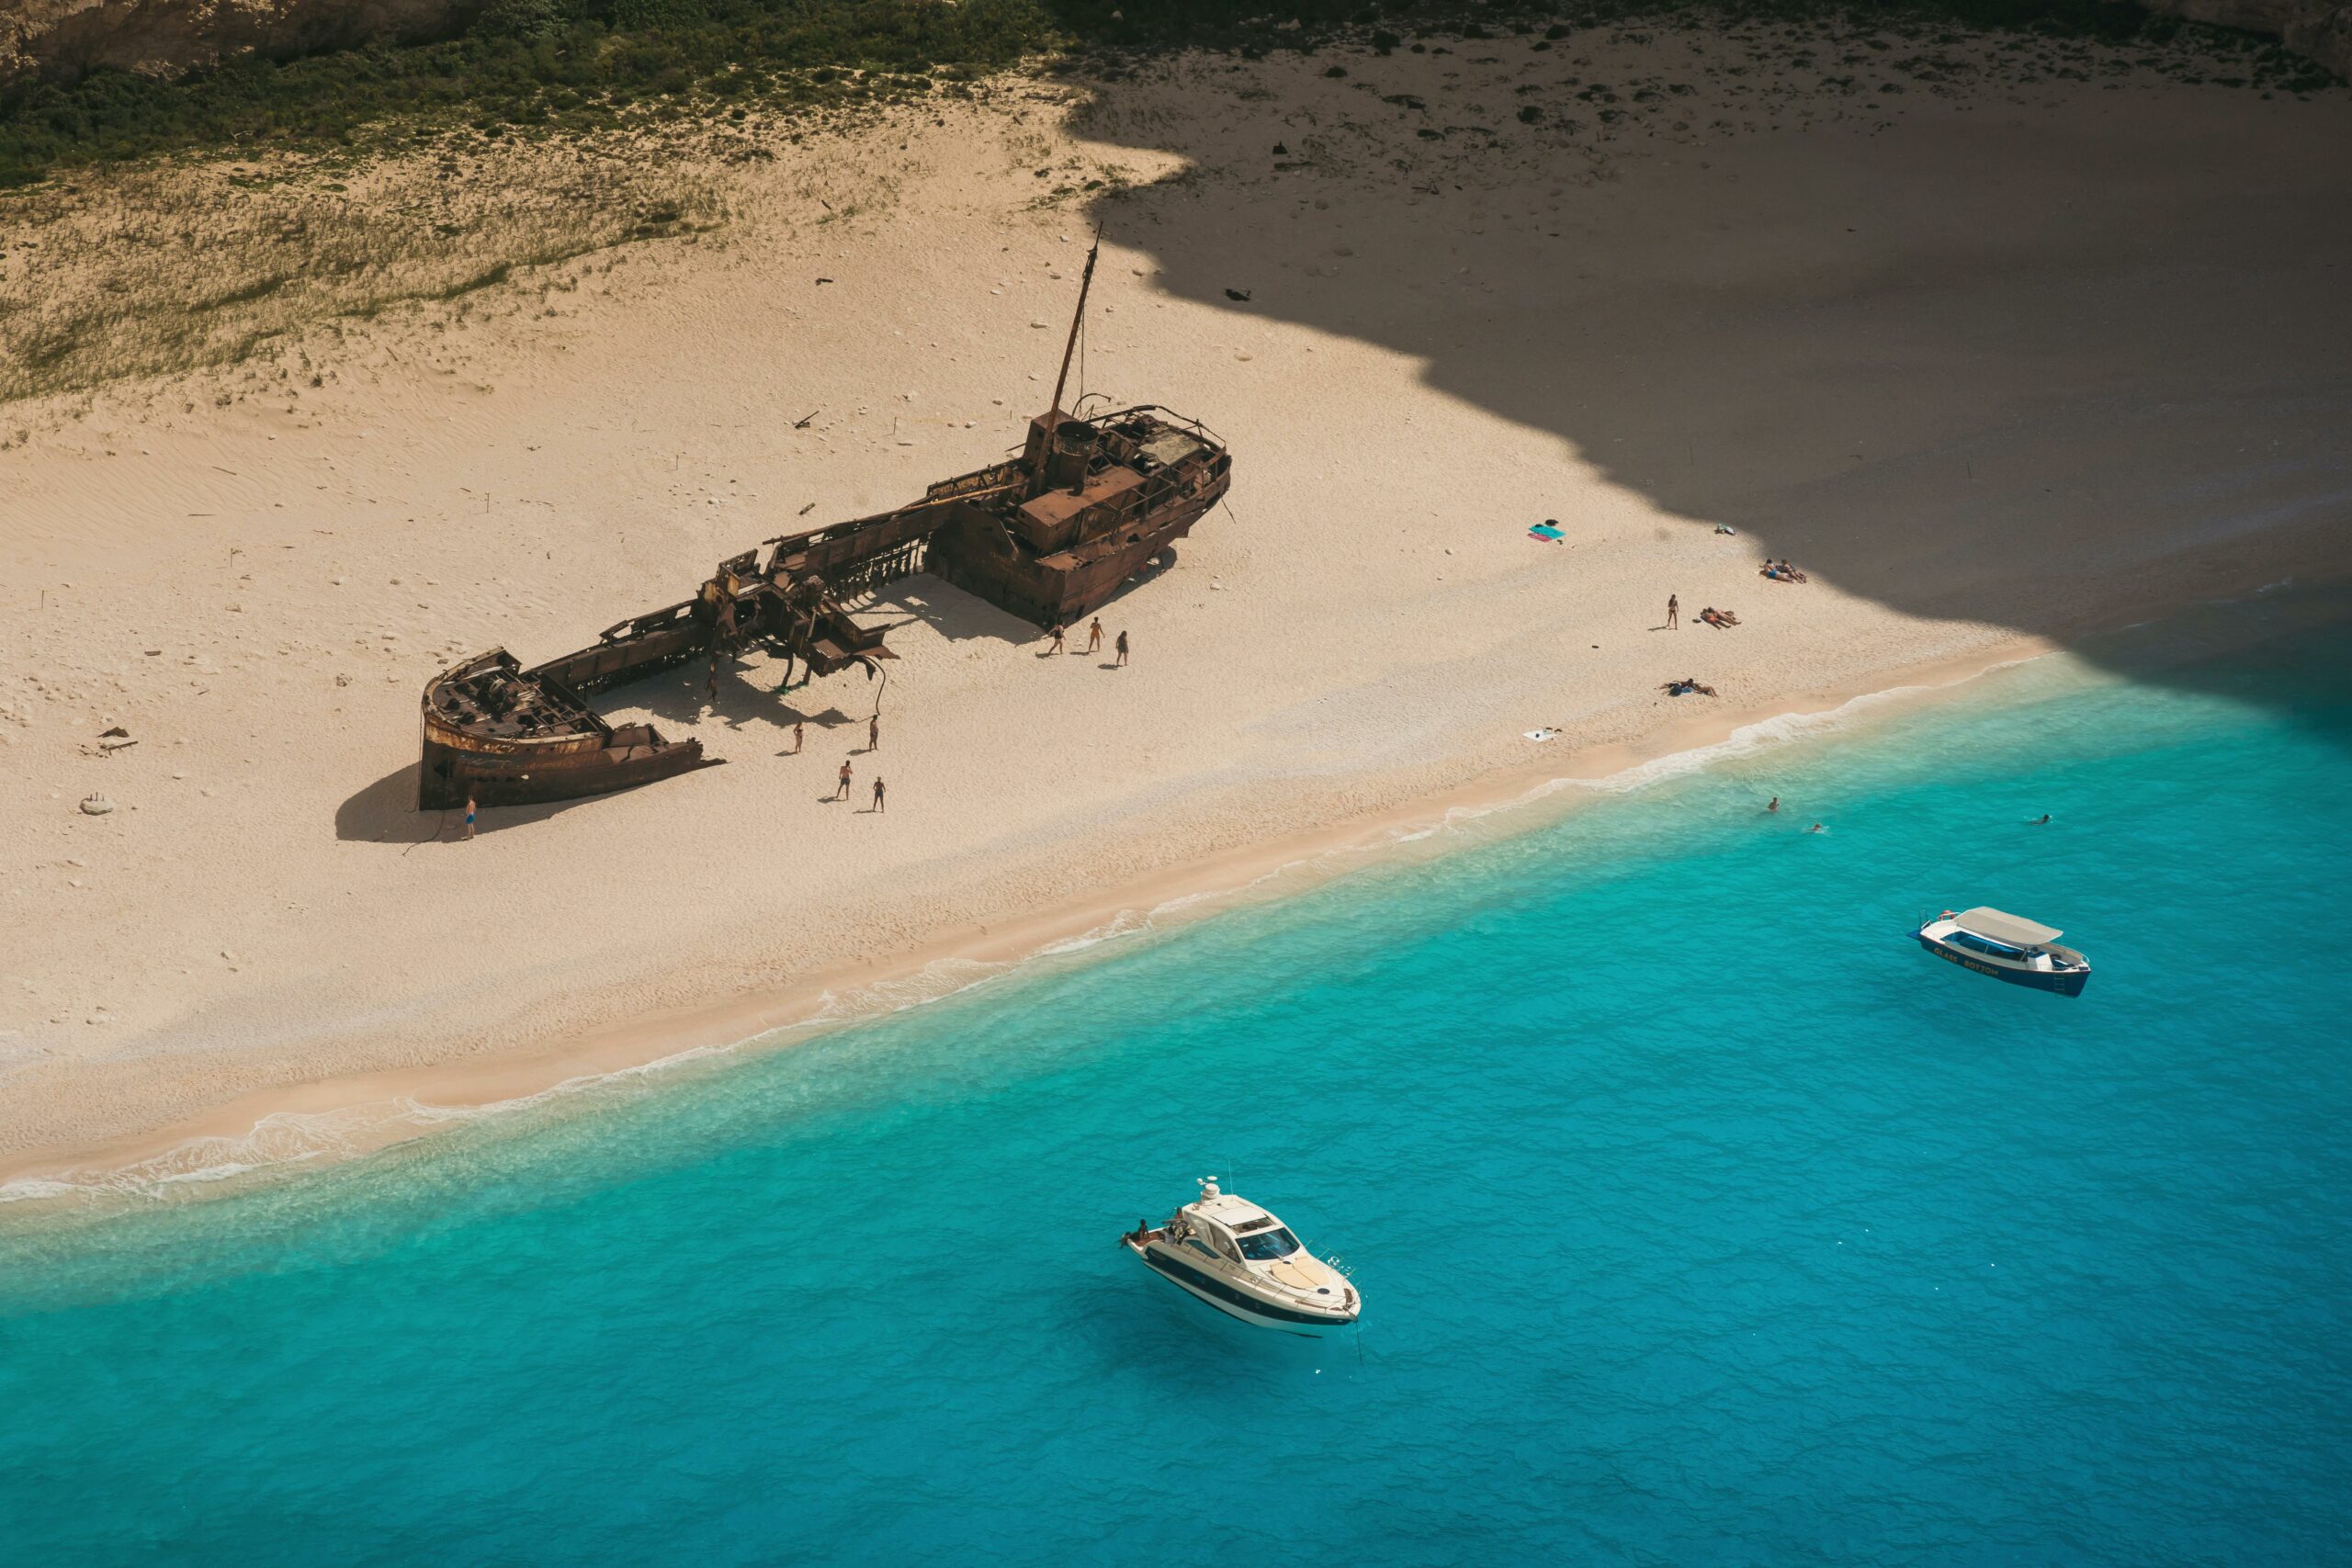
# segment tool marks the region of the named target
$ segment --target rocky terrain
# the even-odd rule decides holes
[[[410,39],[448,31],[480,7],[480,0],[0,0],[0,84],[42,74],[75,75],[98,67],[170,74],[249,53],[287,56],[386,39]]]
[[[2352,78],[2352,5],[2344,0],[2146,0],[2151,9],[2189,20],[2278,37],[2290,49],[2308,57],[2341,77]]]
[[[100,66],[169,74],[254,52],[280,57],[386,39],[410,39],[448,33],[482,8],[483,0],[0,0],[0,85],[39,74],[75,75]],[[2272,36],[2340,76],[2352,76],[2352,0],[2144,0],[2150,9],[2189,20]]]

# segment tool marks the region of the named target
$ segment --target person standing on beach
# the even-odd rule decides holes
[[[1123,629],[1117,634],[1115,644],[1115,666],[1124,667],[1127,665],[1130,652],[1129,636],[1126,630]]]
[[[884,780],[878,776],[873,781],[872,793],[872,812],[882,813],[886,811],[886,792]]]
[[[878,711],[869,718],[869,751],[878,751]]]
[[[708,701],[716,702],[718,694],[719,672],[719,653],[714,648],[709,660],[707,688]]]
[[[793,754],[797,755],[801,752],[805,740],[805,721],[796,720],[793,728]]]
[[[844,799],[848,797],[853,777],[852,762],[845,759],[839,768],[837,788],[832,799]]]
[[[1051,651],[1055,653],[1064,652],[1065,626],[1057,620],[1050,628],[1051,645]]]
[[[469,792],[465,807],[464,828],[464,840],[470,840],[476,836],[477,801],[474,795]]]
[[[1667,629],[1679,629],[1679,598],[1675,595],[1670,593],[1667,607]]]
[[[1091,621],[1086,652],[1091,655],[1098,651],[1102,640],[1103,630],[1098,615]]]

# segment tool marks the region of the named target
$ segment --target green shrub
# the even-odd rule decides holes
[[[484,38],[510,38],[530,41],[543,39],[563,28],[572,18],[563,0],[492,0],[481,14],[474,26],[474,33]]]
[[[457,124],[594,130],[627,105],[671,114],[696,92],[800,104],[846,71],[855,97],[922,93],[930,81],[964,82],[1039,52],[1065,51],[1065,65],[1115,66],[1118,53],[1197,47],[1233,50],[1250,59],[1352,37],[1387,56],[1411,37],[1479,39],[1502,32],[1557,41],[1570,32],[1558,6],[1532,0],[1413,0],[1368,7],[1360,0],[1290,0],[1272,12],[1257,0],[491,0],[464,37],[339,51],[280,62],[250,57],[173,82],[119,71],[96,71],[76,81],[35,81],[0,91],[0,186],[31,184],[54,168],[130,160],[177,148],[330,147]],[[2180,30],[2177,18],[2153,17],[2132,0],[1600,0],[1575,12],[1576,25],[1675,14],[1702,25],[1738,20],[1835,18],[1865,27],[1924,22],[2160,42]],[[2261,87],[2312,92],[2330,81],[2319,69],[2273,48],[2245,79]]]
[[[679,31],[691,28],[709,19],[709,11],[701,0],[612,0],[608,15],[613,29],[635,32]]]

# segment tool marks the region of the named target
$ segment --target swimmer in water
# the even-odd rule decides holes
[[[1816,822],[1806,830],[1810,833],[1819,834],[1826,832],[1822,823]]]
[[[2051,816],[2047,812],[2029,825],[2047,825],[2051,823],[2052,819]]]
[[[1780,802],[1776,795],[1769,802],[1765,809],[1769,813],[1777,813]]]

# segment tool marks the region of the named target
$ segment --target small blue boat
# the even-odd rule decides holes
[[[2092,967],[2081,952],[2056,944],[2062,931],[1989,908],[1981,907],[1956,913],[1949,910],[1919,926],[1914,935],[1926,950],[1963,968],[2012,984],[2070,997],[2079,996],[2086,985]]]

